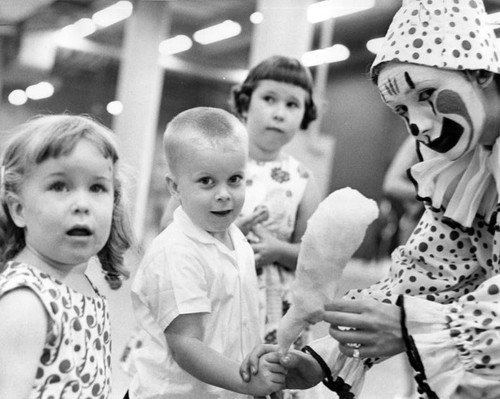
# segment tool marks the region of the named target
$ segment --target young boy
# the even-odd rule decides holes
[[[173,221],[153,242],[146,254],[135,277],[132,289],[132,297],[135,314],[140,325],[147,333],[148,338],[138,350],[134,350],[133,359],[136,372],[130,387],[130,399],[184,398],[246,398],[250,395],[263,396],[283,388],[284,370],[275,354],[270,354],[260,368],[257,378],[248,383],[243,382],[238,373],[239,365],[245,356],[259,340],[257,288],[253,251],[243,235],[233,223],[240,212],[245,198],[245,172],[248,150],[248,138],[244,127],[234,116],[220,109],[201,107],[182,112],[168,124],[164,137],[164,147],[168,164],[167,183],[172,196],[180,201],[181,206],[175,211]]]

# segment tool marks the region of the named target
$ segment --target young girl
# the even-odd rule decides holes
[[[122,187],[118,175],[118,158],[117,147],[112,132],[87,117],[64,115],[39,116],[20,126],[5,149],[1,162],[0,173],[0,398],[95,397],[108,399],[110,392],[110,333],[107,303],[85,275],[90,258],[97,256],[108,282],[112,288],[118,288],[128,273],[122,266],[124,252],[131,246],[131,236],[124,210]]]
[[[298,60],[282,56],[272,56],[251,69],[244,82],[233,89],[232,99],[234,110],[245,123],[249,136],[249,162],[247,168],[247,189],[245,202],[237,224],[250,240],[255,254],[259,281],[262,335],[265,343],[275,343],[278,323],[290,305],[289,289],[294,277],[300,242],[308,220],[320,201],[319,191],[310,171],[296,159],[282,150],[301,129],[306,129],[312,121],[316,119],[317,111],[313,99],[313,82],[310,73]],[[295,344],[301,348],[309,339],[303,335]]]
[[[236,112],[245,123],[250,140],[246,198],[238,224],[251,241],[255,253],[261,293],[261,306],[264,310],[264,338],[267,343],[275,342],[277,325],[289,305],[289,285],[293,279],[297,260],[300,240],[305,230],[307,220],[319,203],[319,193],[310,171],[293,157],[283,152],[283,148],[301,129],[305,129],[316,117],[316,109],[312,96],[313,81],[309,72],[298,60],[282,56],[272,56],[251,69],[243,84],[233,89],[233,105]]]

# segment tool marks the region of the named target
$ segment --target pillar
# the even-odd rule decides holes
[[[139,240],[142,240],[151,175],[154,158],[154,152],[160,104],[162,94],[164,73],[158,61],[159,54],[158,49],[159,43],[166,38],[170,28],[169,1],[162,1],[139,0],[135,2],[133,15],[127,20],[117,90],[117,100],[122,101],[124,111],[113,120],[113,129],[118,135],[123,162],[133,175],[133,179],[131,191],[132,219],[133,228]]]
[[[272,55],[283,55],[300,59],[303,53],[310,50],[312,44],[313,32],[313,25],[307,21],[307,9],[309,5],[313,3],[313,0],[257,0],[257,4],[256,11],[260,11],[264,17],[262,22],[254,26],[254,30],[250,53],[250,66],[253,66],[262,60]]]

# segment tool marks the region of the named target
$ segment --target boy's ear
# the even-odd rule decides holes
[[[20,228],[25,228],[26,224],[24,216],[24,207],[22,203],[19,198],[15,195],[10,194],[6,199],[7,208],[12,219],[16,226]]]
[[[171,195],[171,196],[175,197],[179,198],[178,185],[175,178],[172,174],[168,173],[167,173],[165,177],[168,189]]]

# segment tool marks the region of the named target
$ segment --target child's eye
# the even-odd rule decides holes
[[[199,179],[199,181],[201,184],[206,186],[207,185],[211,185],[213,182],[212,178],[208,177],[203,177]]]
[[[230,177],[229,182],[230,184],[235,185],[240,184],[244,178],[242,175],[235,175]]]
[[[431,88],[427,89],[426,89],[418,93],[418,100],[421,101],[428,101],[436,90]]]
[[[57,181],[50,184],[49,189],[50,191],[61,192],[68,189],[66,184],[65,183],[60,181]]]
[[[289,102],[287,105],[288,107],[293,108],[299,108],[299,104],[296,102]]]
[[[105,193],[109,191],[108,187],[102,184],[94,184],[90,187],[90,191],[92,192],[99,193]]]
[[[274,103],[275,101],[274,97],[268,95],[263,97],[264,101],[266,101],[268,103]]]

